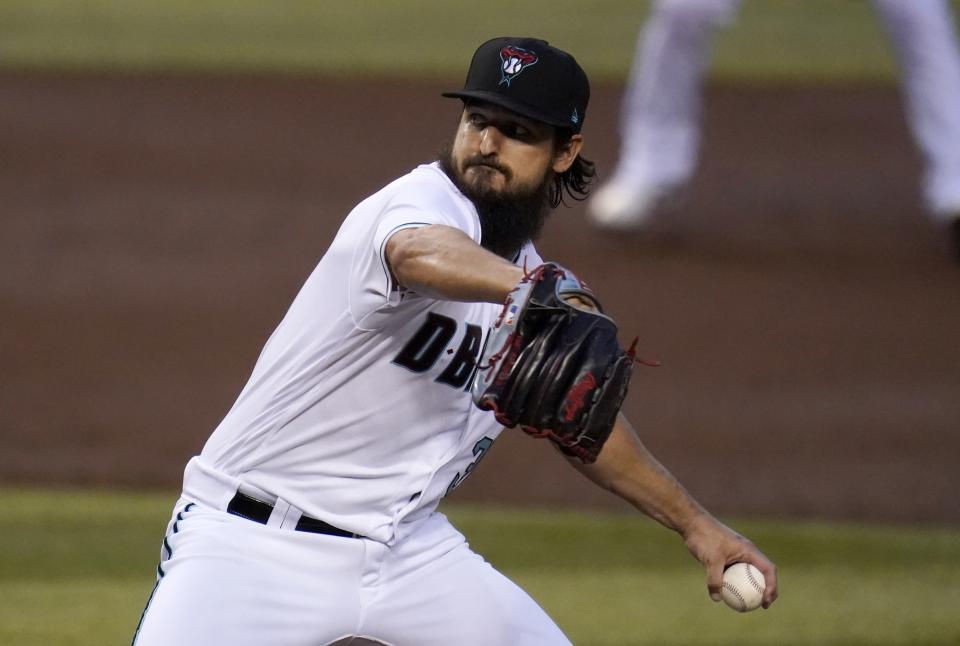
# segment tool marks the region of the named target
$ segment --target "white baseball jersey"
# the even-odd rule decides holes
[[[500,305],[439,301],[401,290],[393,283],[383,254],[389,235],[403,228],[439,223],[458,228],[479,242],[481,232],[477,212],[435,163],[418,167],[358,205],[349,215],[332,244],[267,343],[244,390],[203,449],[186,467],[182,499],[175,506],[161,549],[157,584],[134,636],[136,646],[380,645],[549,646],[570,644],[568,638],[531,597],[471,550],[464,537],[435,509],[440,499],[470,473],[502,430],[491,413],[474,407],[468,388],[486,331],[500,312]],[[255,521],[228,509],[238,491],[270,503],[269,518]],[[297,531],[302,514],[349,531],[353,536]],[[532,268],[542,262],[529,244],[516,260]]]
[[[402,533],[401,524],[423,518],[470,472],[502,430],[491,413],[477,409],[470,399],[469,384],[486,333],[501,309],[499,305],[433,300],[399,288],[392,280],[385,258],[386,241],[399,229],[435,224],[457,227],[479,243],[481,231],[475,208],[435,163],[420,166],[360,203],[348,216],[334,240],[264,348],[244,390],[199,455],[187,467],[184,492],[203,500],[203,483],[212,479],[235,482],[280,498],[307,515],[390,545]],[[532,268],[543,262],[530,244],[521,251],[517,263]]]

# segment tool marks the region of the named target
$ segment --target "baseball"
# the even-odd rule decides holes
[[[723,584],[721,592],[722,599],[730,607],[739,612],[746,612],[754,610],[761,605],[763,593],[765,588],[765,580],[763,574],[751,564],[741,562],[733,564],[726,569],[723,575]]]

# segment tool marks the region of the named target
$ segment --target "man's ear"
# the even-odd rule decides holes
[[[582,149],[583,143],[583,136],[575,133],[567,143],[556,152],[552,167],[555,173],[562,173],[569,169]]]

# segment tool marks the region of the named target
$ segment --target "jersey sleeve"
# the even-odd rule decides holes
[[[350,302],[351,315],[358,326],[372,329],[377,327],[376,314],[397,306],[405,296],[401,287],[395,284],[386,258],[386,247],[390,238],[400,230],[432,225],[445,225],[462,230],[474,240],[479,242],[479,224],[474,216],[445,196],[409,196],[400,194],[390,201],[376,217],[372,227],[372,235],[356,249],[351,269]]]

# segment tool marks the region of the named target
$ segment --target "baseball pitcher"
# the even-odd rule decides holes
[[[417,167],[356,205],[263,349],[246,386],[202,450],[186,465],[182,492],[162,543],[157,584],[137,628],[134,646],[230,646],[358,644],[411,645],[538,645],[570,643],[552,619],[520,588],[484,561],[436,508],[477,467],[503,429],[530,434],[565,454],[582,473],[675,531],[706,568],[709,593],[718,599],[724,565],[737,561],[753,563],[767,578],[766,607],[776,599],[776,568],[755,546],[711,517],[647,451],[619,412],[635,359],[618,341],[616,326],[575,272],[543,260],[532,245],[551,210],[565,199],[585,197],[594,166],[580,155],[590,87],[575,58],[539,39],[497,37],[476,50],[463,89],[445,95],[463,100],[457,131],[437,162]]]

